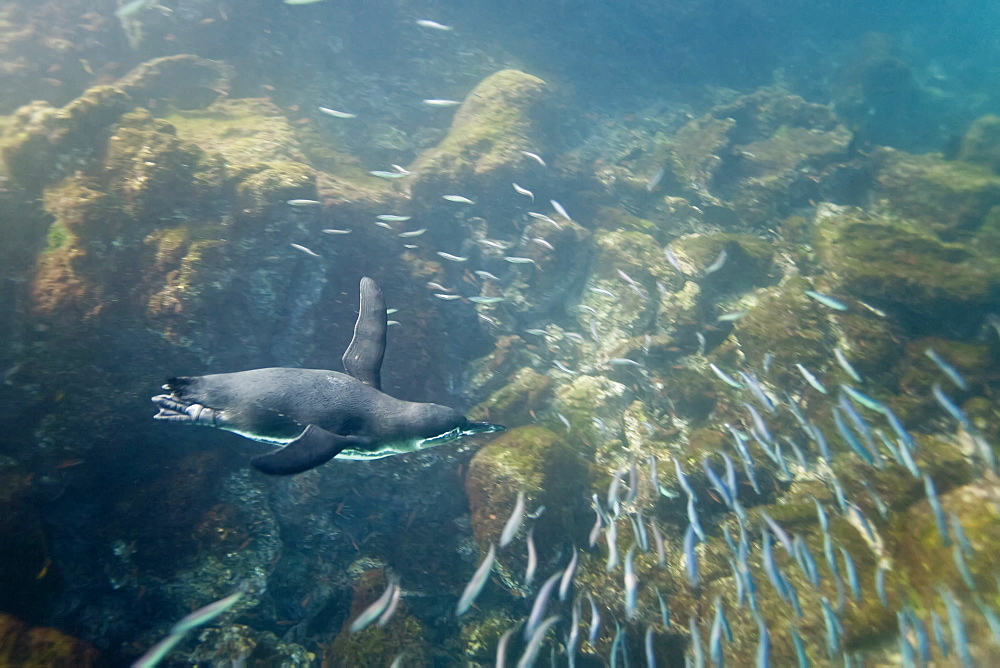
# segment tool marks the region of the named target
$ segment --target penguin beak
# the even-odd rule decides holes
[[[469,421],[462,431],[462,435],[471,435],[502,432],[506,431],[506,427],[498,424],[485,422],[479,422]]]

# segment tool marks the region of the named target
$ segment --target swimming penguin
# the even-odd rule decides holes
[[[310,470],[338,455],[350,459],[373,459],[420,450],[445,443],[466,435],[504,431],[502,425],[470,421],[454,409],[442,405],[398,400],[381,391],[380,372],[385,350],[387,322],[384,296],[375,281],[365,276],[360,283],[360,310],[353,337],[342,359],[346,374],[327,370],[287,368],[268,368],[204,376],[171,378],[162,388],[171,392],[151,397],[159,409],[154,419],[217,427],[257,441],[284,447],[251,460],[254,467],[267,474],[288,475]]]

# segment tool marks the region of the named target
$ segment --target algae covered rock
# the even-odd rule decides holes
[[[38,667],[53,666],[72,666],[82,668],[100,665],[98,650],[82,641],[61,632],[54,628],[42,627],[30,628],[12,615],[0,612],[0,664],[10,666]]]
[[[505,218],[513,213],[516,200],[510,196],[512,182],[527,170],[541,168],[522,152],[545,153],[548,145],[543,129],[551,95],[548,85],[537,77],[515,70],[502,70],[488,77],[472,90],[456,113],[447,135],[437,146],[422,153],[410,167],[415,173],[409,182],[410,193],[418,205],[433,210],[442,208],[441,195],[458,193],[478,201],[510,202],[509,209],[497,210]]]
[[[574,527],[572,515],[579,491],[589,485],[587,468],[576,451],[567,440],[541,426],[529,425],[509,430],[481,449],[470,462],[465,484],[471,509],[473,533],[479,545],[484,546],[497,541],[519,491],[524,491],[529,510],[542,504],[548,509],[537,521],[535,538],[540,550],[557,545]]]
[[[996,173],[1000,172],[1000,116],[992,115],[987,115],[976,119],[963,136],[957,159],[965,162],[984,166]]]
[[[991,256],[983,256],[976,247],[942,241],[923,226],[911,221],[872,214],[856,208],[824,205],[817,210],[814,232],[816,249],[823,265],[843,290],[858,297],[899,308],[923,317],[926,326],[947,322],[952,326],[969,326],[968,318],[973,317],[977,327],[983,309],[995,308],[1000,298],[1000,261]]]
[[[776,88],[767,88],[742,97],[731,103],[716,107],[703,117],[687,123],[674,137],[670,165],[677,182],[703,204],[732,209],[748,225],[760,225],[786,214],[794,207],[805,204],[815,191],[818,176],[826,166],[846,158],[852,135],[828,107],[807,102],[801,98]]]
[[[969,236],[982,226],[992,209],[1000,205],[1000,177],[984,166],[954,161],[947,161],[936,155],[913,155],[881,146],[870,157],[875,176],[874,210],[905,218],[950,240]]]

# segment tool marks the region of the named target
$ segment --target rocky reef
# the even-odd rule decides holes
[[[671,665],[709,650],[743,662],[765,644],[773,663],[899,660],[921,630],[960,611],[975,660],[994,661],[997,482],[994,470],[1000,266],[996,260],[1000,191],[988,118],[973,127],[959,162],[884,147],[862,152],[839,114],[773,86],[735,97],[687,120],[670,115],[671,134],[631,146],[631,159],[592,163],[559,138],[560,104],[552,85],[522,70],[500,69],[472,88],[437,141],[394,171],[371,170],[269,99],[228,96],[234,72],[220,62],[174,55],[145,63],[116,82],[91,87],[61,107],[39,102],[17,109],[0,139],[8,188],[1,193],[0,261],[12,290],[0,300],[4,414],[5,545],[17,545],[15,613],[27,623],[56,626],[95,645],[38,637],[10,617],[10,657],[44,644],[88,664],[99,650],[111,663],[134,659],[189,611],[240,589],[245,594],[225,617],[176,649],[178,660],[343,665],[491,663],[507,630],[529,613],[540,582],[575,564],[561,597],[554,654],[577,652],[596,665],[625,648],[634,657],[651,650]],[[394,312],[383,386],[394,396],[451,404],[511,428],[495,438],[378,462],[339,462],[287,480],[265,479],[245,467],[256,446],[219,432],[162,428],[149,418],[148,398],[168,376],[270,366],[334,368],[353,331],[358,276],[378,279]],[[498,542],[520,495],[527,500],[523,526],[498,557],[474,608],[455,619],[455,602],[486,553]],[[399,577],[401,602],[387,623],[352,632],[349,625]],[[588,614],[591,601],[604,617],[603,631],[575,645],[565,621]]]

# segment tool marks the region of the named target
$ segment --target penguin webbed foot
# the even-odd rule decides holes
[[[271,475],[293,475],[320,466],[347,448],[357,448],[362,449],[369,445],[369,439],[353,436],[342,436],[310,424],[305,429],[300,436],[283,447],[273,452],[253,458],[250,463],[263,473]]]
[[[154,419],[161,420],[202,424],[217,426],[218,420],[218,413],[214,410],[197,403],[187,403],[179,401],[171,395],[157,395],[151,399],[159,410]]]

